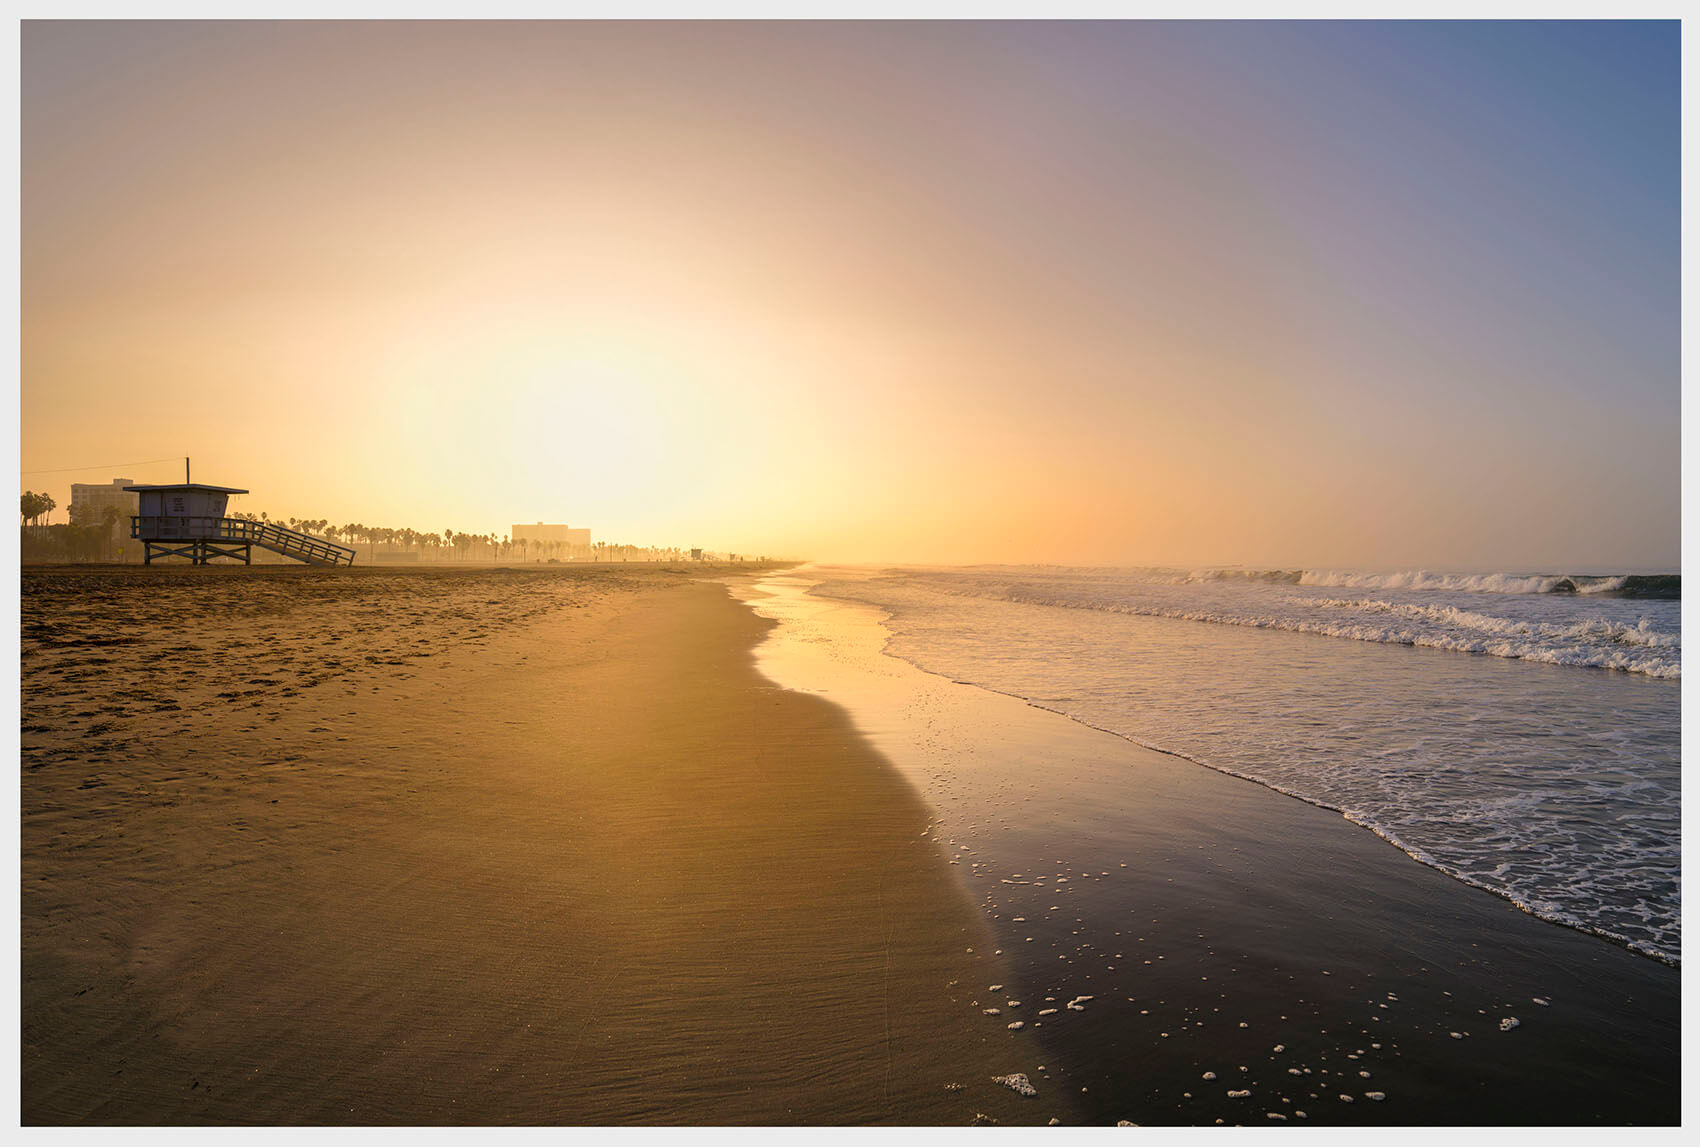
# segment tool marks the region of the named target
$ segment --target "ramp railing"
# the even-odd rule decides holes
[[[355,550],[312,535],[289,529],[271,522],[236,518],[199,516],[132,516],[132,537],[148,541],[198,541],[255,545],[308,564],[335,566],[353,565]]]

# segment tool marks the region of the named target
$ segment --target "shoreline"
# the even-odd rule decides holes
[[[1183,752],[1147,744],[1129,735],[1094,724],[1080,717],[1045,705],[1026,697],[976,682],[946,677],[953,683],[1010,699],[1128,743],[1144,751],[1155,753],[1256,785],[1277,795],[1332,813],[1382,842],[1413,862],[1433,870],[1468,888],[1494,896],[1534,919],[1588,936],[1677,971],[1681,970],[1681,961],[1615,933],[1554,914],[1543,914],[1508,893],[1449,868],[1373,824],[1356,818],[1344,808],[1285,789],[1270,781],[1192,757]],[[913,662],[892,653],[912,666]],[[923,673],[932,672],[913,666]]]
[[[547,600],[527,597],[503,571],[472,571],[443,588],[398,569],[392,579],[287,578],[306,598],[275,596],[279,578],[217,577],[224,598],[197,598],[208,579],[159,571],[180,590],[165,597],[109,584],[119,579],[26,571],[22,807],[22,1118],[26,1124],[950,1124],[1073,1120],[1060,1091],[1029,1099],[992,1080],[1044,1062],[1026,1034],[978,1025],[986,984],[1003,980],[983,922],[921,840],[927,809],[835,705],[776,688],[756,672],[750,650],[769,627],[714,584],[660,571],[622,580],[560,573]]]
[[[1412,858],[1344,817],[1260,783],[1150,748],[1024,700],[930,674],[890,654],[875,606],[805,594],[813,574],[793,572],[746,584],[744,600],[785,624],[758,652],[765,671],[790,687],[817,690],[840,703],[933,806],[942,847],[967,860],[955,868],[1017,964],[1013,975],[1027,996],[1094,997],[1079,1013],[1060,1009],[1036,1034],[1081,1097],[1087,1121],[1177,1125],[1298,1120],[1365,1125],[1676,1123],[1680,1117],[1680,970],[1582,931],[1545,920]]]

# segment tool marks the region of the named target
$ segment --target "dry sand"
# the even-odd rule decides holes
[[[749,650],[768,625],[687,570],[456,571],[154,568],[119,572],[25,571],[22,584],[21,979],[24,1123],[955,1123],[1070,1118],[1058,1088],[1026,1099],[990,1079],[1044,1062],[1025,1034],[983,1027],[986,925],[921,838],[928,810],[831,704],[776,688],[756,673]]]

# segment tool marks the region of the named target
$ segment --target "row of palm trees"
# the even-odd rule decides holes
[[[110,503],[98,506],[73,502],[69,508],[68,522],[61,524],[45,524],[41,521],[57,507],[57,501],[49,495],[26,491],[20,498],[20,511],[23,524],[20,540],[20,553],[25,561],[80,561],[113,560],[118,541],[120,525],[127,522],[127,516],[119,506]]]
[[[272,518],[263,510],[257,514],[237,512],[231,516],[252,521],[270,521],[290,529],[354,547],[367,546],[367,560],[376,560],[379,546],[415,556],[421,561],[668,561],[685,560],[689,553],[675,547],[641,546],[600,542],[589,545],[573,545],[563,541],[546,541],[493,534],[471,534],[447,528],[439,533],[355,523],[336,525],[325,519]]]

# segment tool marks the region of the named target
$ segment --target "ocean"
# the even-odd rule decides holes
[[[1671,574],[1472,573],[979,567],[822,571],[811,594],[866,603],[886,612],[887,652],[932,673],[1015,697],[1133,741],[1336,811],[1425,864],[1509,900],[1532,914],[1600,936],[1667,963],[1680,961],[1680,576]]]

